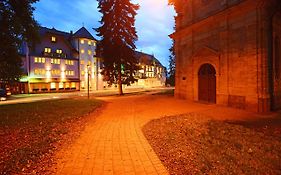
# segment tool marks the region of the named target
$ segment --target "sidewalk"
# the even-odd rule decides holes
[[[59,99],[69,98],[78,97],[84,97],[88,95],[88,93],[86,90],[84,91],[69,92],[63,93],[54,93],[34,94],[26,94],[12,95],[12,97],[6,101],[0,101],[0,105],[4,105],[22,103],[29,103],[37,101],[42,101],[46,100]],[[124,94],[128,94],[139,93],[150,91],[168,90],[173,88],[161,87],[159,88],[127,88],[123,89]],[[109,96],[118,95],[118,89],[105,89],[107,90],[90,91],[90,96],[98,97]]]

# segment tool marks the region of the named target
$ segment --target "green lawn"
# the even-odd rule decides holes
[[[28,173],[38,169],[37,164],[39,162],[46,161],[47,157],[53,153],[56,149],[58,144],[63,141],[64,136],[72,131],[78,123],[82,124],[85,123],[85,116],[94,111],[101,106],[101,102],[93,99],[65,99],[61,100],[54,100],[22,104],[6,105],[0,106],[0,164],[0,174],[11,174],[20,172],[24,173]],[[41,167],[41,171],[45,171]]]

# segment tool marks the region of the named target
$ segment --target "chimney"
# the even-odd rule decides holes
[[[70,34],[73,35],[73,31],[71,29]]]

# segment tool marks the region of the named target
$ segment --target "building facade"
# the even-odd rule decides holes
[[[152,55],[147,54],[142,52],[136,52],[136,56],[138,60],[138,64],[140,68],[140,70],[138,70],[135,77],[138,81],[132,85],[138,86],[145,87],[154,87],[165,86],[166,80],[166,68]]]
[[[40,31],[39,31],[41,42],[36,44],[32,49],[26,44],[23,45],[21,53],[23,56],[23,67],[25,74],[21,81],[25,86],[24,91],[26,93],[57,92],[74,91],[86,88],[88,81],[86,81],[89,76],[90,88],[96,90],[98,80],[99,63],[93,60],[99,61],[95,56],[95,51],[96,41],[92,35],[83,27],[75,33],[71,32],[69,33],[43,27],[40,27]],[[83,40],[85,44],[80,44]],[[89,53],[86,55],[83,53],[85,52]],[[85,63],[87,68],[85,71]]]
[[[281,21],[280,0],[170,0],[175,7],[177,13],[176,20],[176,32],[170,36],[175,40],[176,66],[176,80],[175,95],[176,97],[225,105],[249,110],[259,112],[268,112],[268,111],[281,108],[281,62],[280,53]]]

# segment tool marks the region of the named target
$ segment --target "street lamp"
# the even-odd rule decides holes
[[[87,69],[88,75],[87,79],[88,87],[88,100],[90,96],[90,94],[89,96],[90,82],[90,65],[87,65]]]

